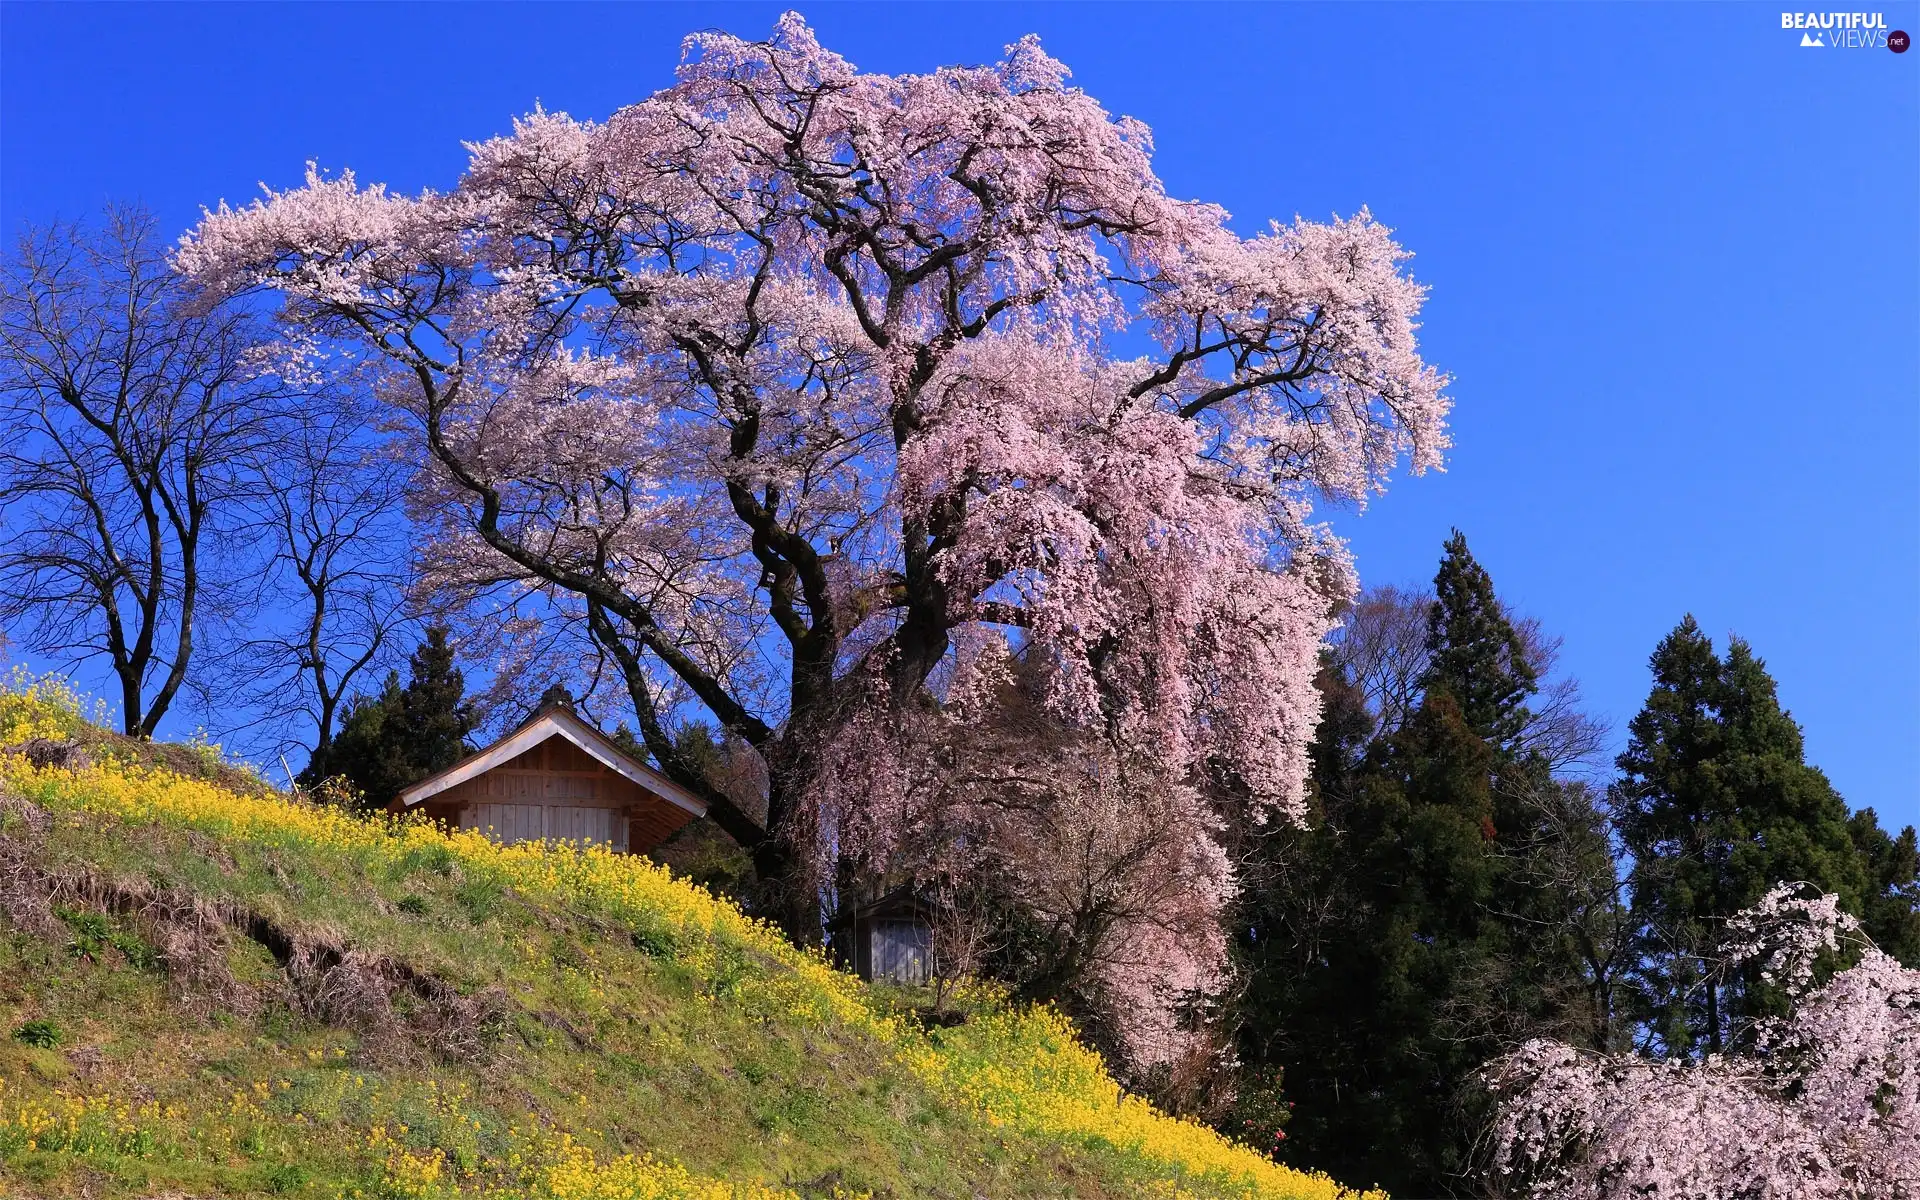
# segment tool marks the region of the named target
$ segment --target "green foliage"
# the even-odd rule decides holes
[[[453,894],[454,901],[473,923],[485,922],[492,916],[505,893],[505,885],[497,879],[483,875],[471,875],[458,885]]]
[[[465,739],[477,726],[477,714],[464,697],[463,674],[456,668],[447,626],[433,625],[410,659],[410,680],[402,687],[397,672],[389,672],[377,696],[357,695],[347,703],[338,732],[330,742],[317,748],[298,778],[302,786],[313,790],[332,780],[344,780],[363,808],[384,808],[408,785],[456,763],[466,752]]]
[[[125,961],[137,968],[149,970],[158,967],[158,954],[148,943],[133,933],[116,928],[105,914],[57,906],[54,914],[72,930],[72,939],[68,945],[68,951],[73,957],[95,961],[101,959],[110,948],[118,951]]]
[[[1538,674],[1516,629],[1495,595],[1490,576],[1470,554],[1464,535],[1456,528],[1445,544],[1444,557],[1434,580],[1436,601],[1429,612],[1429,667],[1421,683],[1427,693],[1443,690],[1452,695],[1468,728],[1483,740],[1503,749],[1511,745],[1527,721],[1526,700],[1537,690]]]
[[[61,907],[55,914],[73,929],[73,939],[68,948],[75,957],[98,958],[108,946],[112,931],[104,915],[90,912],[77,912]]]
[[[24,1022],[15,1029],[12,1036],[17,1040],[27,1045],[42,1049],[56,1049],[64,1039],[61,1031],[55,1023],[44,1019],[36,1019]]]
[[[1325,712],[1311,754],[1312,828],[1271,831],[1248,854],[1240,950],[1248,981],[1241,1009],[1240,1056],[1254,1073],[1283,1072],[1294,1113],[1274,1157],[1398,1194],[1444,1195],[1468,1188],[1473,1144],[1485,1106],[1474,1079],[1482,1062],[1532,1035],[1584,1036],[1595,1023],[1590,982],[1567,923],[1566,894],[1541,885],[1550,864],[1567,864],[1611,883],[1615,866],[1590,800],[1553,779],[1541,762],[1516,750],[1539,676],[1517,631],[1456,530],[1437,574],[1422,695],[1400,728],[1378,737],[1362,693],[1330,662],[1318,679]],[[1566,843],[1584,829],[1584,857]]]
[[[650,957],[669,958],[675,955],[677,948],[677,938],[671,928],[662,922],[637,923],[631,934],[633,947]]]
[[[1733,637],[1723,658],[1689,615],[1659,644],[1650,660],[1654,682],[1646,704],[1632,722],[1610,799],[1624,845],[1633,858],[1633,916],[1640,929],[1645,1020],[1654,1042],[1666,1053],[1719,1052],[1743,1024],[1769,1011],[1774,1000],[1752,975],[1707,979],[1724,919],[1753,903],[1777,881],[1805,881],[1839,896],[1842,908],[1865,918],[1867,932],[1898,955],[1920,951],[1920,866],[1911,829],[1892,839],[1879,829],[1870,809],[1853,815],[1821,771],[1805,762],[1801,730],[1779,703],[1775,683],[1748,644]]]
[[[1911,967],[1920,967],[1920,844],[1911,825],[1892,837],[1880,827],[1872,807],[1855,812],[1849,821],[1849,833],[1861,858],[1868,886],[1859,912],[1866,930],[1882,950]]]
[[[282,1164],[268,1168],[264,1175],[264,1181],[268,1192],[275,1195],[297,1194],[305,1189],[310,1179],[309,1171],[296,1164]]]
[[[402,857],[394,872],[395,880],[403,880],[416,873],[426,873],[448,878],[454,873],[457,864],[454,854],[444,844],[432,844],[410,850]]]
[[[1481,1010],[1480,995],[1493,973],[1493,939],[1484,908],[1494,891],[1495,863],[1488,851],[1493,751],[1470,731],[1450,694],[1439,691],[1422,704],[1403,728],[1355,759],[1351,743],[1319,746],[1315,765],[1320,821],[1306,833],[1277,832],[1261,851],[1243,947],[1250,975],[1242,1033],[1242,1057],[1257,1068],[1280,1069],[1298,1109],[1276,1156],[1289,1164],[1344,1170],[1347,1178],[1381,1185],[1396,1193],[1439,1194],[1464,1163],[1465,1133],[1457,1118],[1462,1086],[1487,1053],[1487,1042],[1466,1032],[1466,1009]],[[1359,699],[1331,670],[1321,678],[1333,729],[1351,735],[1361,727]]]

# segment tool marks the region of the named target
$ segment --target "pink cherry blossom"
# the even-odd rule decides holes
[[[1730,922],[1729,965],[1756,961],[1793,1001],[1789,1016],[1759,1021],[1738,1052],[1687,1062],[1589,1054],[1552,1041],[1535,1041],[1491,1067],[1487,1078],[1503,1104],[1492,1138],[1494,1173],[1522,1194],[1543,1197],[1667,1200],[1789,1200],[1795,1198],[1898,1200],[1920,1196],[1920,972],[1906,968],[1859,937],[1857,920],[1838,910],[1836,896],[1802,899],[1803,885],[1782,885]],[[1815,959],[1853,944],[1859,961],[1815,986]]]
[[[1158,798],[1127,790],[1139,812],[1188,823],[1181,879],[1215,912],[1227,887],[1198,778],[1227,776],[1253,820],[1297,816],[1318,701],[1311,682],[1330,613],[1354,588],[1345,549],[1312,515],[1318,497],[1364,503],[1401,463],[1430,469],[1445,450],[1446,379],[1420,359],[1415,336],[1424,289],[1405,274],[1406,253],[1368,213],[1238,236],[1218,206],[1170,197],[1155,174],[1146,126],[1108,113],[1029,37],[995,65],[896,75],[859,72],[788,13],[765,42],[708,32],[690,37],[674,84],[596,123],[536,109],[503,136],[470,144],[467,170],[449,191],[404,197],[310,168],[305,185],[209,212],[177,249],[176,264],[214,296],[267,289],[303,358],[366,374],[414,460],[423,585],[492,618],[512,644],[550,654],[567,639],[526,637],[530,620],[575,633],[581,673],[621,689],[662,769],[704,790],[666,733],[674,712],[704,713],[763,758],[769,780],[765,822],[711,791],[713,815],[777,874],[784,846],[828,876],[830,858],[879,863],[922,814],[888,773],[901,714],[955,673],[957,654],[992,630],[1052,669],[1042,689],[1048,718],[1106,739],[1118,761],[1153,763]],[[1218,973],[1219,937],[1203,937],[1201,963],[1171,973],[1199,988]],[[805,882],[781,919],[805,936]],[[1157,959],[1165,940],[1144,931],[1134,945]]]

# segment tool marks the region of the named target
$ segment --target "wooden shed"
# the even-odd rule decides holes
[[[453,827],[482,830],[505,844],[554,838],[604,845],[616,851],[645,854],[707,810],[700,800],[618,746],[564,705],[549,705],[499,741],[403,791],[389,808],[397,812],[420,811]]]
[[[932,935],[935,907],[911,888],[904,888],[856,909],[844,928],[850,931],[846,952],[847,963],[862,979],[921,985],[931,982],[935,972]]]

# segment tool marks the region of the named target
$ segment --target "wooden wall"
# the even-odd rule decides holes
[[[551,737],[514,758],[432,797],[426,804],[429,815],[453,825],[462,825],[461,814],[479,803],[517,806],[545,805],[618,810],[626,815],[626,850],[636,854],[653,849],[693,818],[689,813],[612,770],[561,737]],[[501,830],[508,838],[520,835],[519,829]]]

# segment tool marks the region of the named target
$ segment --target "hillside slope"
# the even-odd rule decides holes
[[[418,824],[389,825],[293,802],[195,752],[123,744],[84,723],[70,694],[44,683],[0,693],[0,1096],[0,1196],[595,1197],[1334,1197],[1347,1194],[1327,1179],[1294,1173],[1122,1093],[1059,1017],[975,997],[966,1023],[932,1030],[893,1010],[888,999],[645,860],[561,848],[507,847]]]

